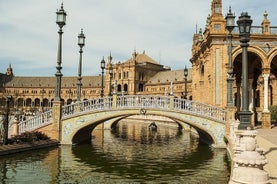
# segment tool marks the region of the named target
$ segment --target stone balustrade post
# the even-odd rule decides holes
[[[232,175],[229,184],[256,183],[261,183],[265,184],[269,183],[269,176],[267,172],[263,169],[263,167],[267,162],[267,161],[265,157],[261,151],[261,149],[257,148],[256,140],[255,138],[257,134],[257,131],[253,130],[238,130],[236,131],[237,137],[240,137],[239,143],[239,147],[237,147],[241,150],[233,157],[234,166],[232,170]]]
[[[228,137],[230,134],[230,129],[231,129],[230,127],[232,123],[235,119],[235,117],[236,107],[234,106],[227,106],[226,109],[226,124],[225,133]]]
[[[112,104],[112,109],[116,109],[117,107],[117,93],[113,93]]]
[[[19,121],[18,117],[15,117],[13,124],[13,132],[12,136],[20,135],[19,134]]]
[[[53,137],[50,138],[56,139],[60,141],[61,141],[61,135],[62,131],[61,128],[62,130],[61,123],[61,112],[62,106],[61,101],[53,101],[53,109],[52,107],[53,113],[52,111],[53,115],[53,119],[52,130],[52,135]]]
[[[174,110],[174,97],[175,99],[174,95],[171,95],[170,97],[170,101],[169,108],[170,110]]]

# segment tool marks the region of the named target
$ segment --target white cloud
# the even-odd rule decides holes
[[[210,1],[165,0],[104,0],[100,1],[96,0],[84,0],[80,1],[70,0],[64,0],[64,8],[68,14],[63,36],[63,66],[62,73],[65,75],[76,75],[79,56],[79,48],[77,44],[77,37],[82,27],[86,36],[86,46],[84,47],[83,66],[83,75],[97,75],[101,72],[99,64],[103,56],[107,57],[110,52],[110,50],[115,61],[119,60],[123,61],[129,59],[134,49],[141,52],[145,49],[149,56],[165,65],[169,65],[174,69],[179,69],[184,67],[184,65],[190,66],[189,60],[191,56],[191,44],[192,36],[195,32],[195,24],[198,24],[198,28],[205,26],[206,17],[210,12]],[[1,38],[0,51],[0,72],[3,72],[10,62],[14,69],[15,75],[40,75],[49,76],[54,75],[57,57],[58,36],[57,32],[58,28],[55,22],[56,14],[56,10],[60,8],[61,1],[29,0],[2,0],[0,3],[0,34]],[[227,0],[223,0],[223,9],[226,13],[230,4],[238,17],[241,11],[248,11],[251,16],[254,20],[254,25],[260,25],[263,18],[264,10],[268,11],[272,25],[276,25],[277,18],[274,14],[274,7],[277,7],[277,1],[263,2],[259,0],[247,0],[241,1]]]

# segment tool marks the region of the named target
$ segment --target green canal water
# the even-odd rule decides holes
[[[0,183],[5,184],[62,184],[103,184],[115,183],[122,184],[156,183],[185,184],[223,184],[228,183],[230,172],[229,166],[230,162],[225,149],[214,149],[209,146],[200,144],[196,135],[186,131],[179,132],[176,127],[158,126],[157,132],[153,132],[149,131],[146,123],[139,124],[121,122],[115,130],[94,130],[92,140],[79,145],[69,146],[61,146],[57,148],[46,149],[0,157]]]

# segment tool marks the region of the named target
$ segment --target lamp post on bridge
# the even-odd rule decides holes
[[[234,82],[233,73],[232,55],[232,32],[235,26],[235,16],[231,11],[231,7],[229,7],[229,11],[225,18],[226,22],[226,28],[228,31],[229,32],[228,37],[229,44],[228,45],[228,63],[227,80],[227,106],[230,107],[234,106],[233,97],[233,80]]]
[[[77,101],[81,101],[81,94],[82,78],[82,55],[83,51],[82,49],[85,45],[85,35],[83,33],[83,29],[81,29],[81,33],[78,36],[78,44],[80,48],[79,53],[80,53],[79,60],[78,74],[77,91]]]
[[[102,71],[101,74],[101,98],[103,98],[104,94],[104,75],[105,63],[104,56],[103,59],[101,61],[100,66]]]
[[[61,101],[61,84],[62,72],[61,74],[62,65],[61,67],[62,61],[62,35],[63,33],[62,28],[65,24],[66,26],[66,15],[67,15],[63,8],[63,4],[61,4],[61,9],[56,12],[57,16],[56,22],[59,27],[59,32],[58,30],[59,37],[58,52],[57,61],[57,65],[56,67],[57,71],[55,75],[56,77],[56,83],[55,96],[54,100],[57,101]]]
[[[247,128],[252,128],[251,123],[251,116],[252,114],[250,110],[249,112],[249,104],[248,83],[248,60],[247,47],[249,46],[248,42],[250,41],[250,33],[252,21],[251,17],[249,16],[247,12],[242,12],[237,23],[239,27],[239,35],[241,44],[240,45],[242,49],[242,110],[238,113],[239,115],[240,123],[238,128],[242,130],[249,129]]]
[[[187,95],[188,93],[187,88],[187,84],[188,70],[186,66],[185,67],[184,71],[185,85],[185,94],[184,99],[187,99]]]
[[[61,72],[62,66],[61,67],[62,61],[62,36],[63,32],[62,29],[65,24],[66,26],[66,17],[67,15],[63,8],[63,2],[61,5],[60,11],[59,9],[56,13],[56,22],[59,27],[59,32],[58,30],[59,38],[58,45],[57,64],[56,68],[57,70],[55,74],[56,78],[55,95],[54,100],[52,105],[53,123],[53,139],[61,140],[62,136],[61,122],[62,110],[61,90],[61,86],[62,74]]]

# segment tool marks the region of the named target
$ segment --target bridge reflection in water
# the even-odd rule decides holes
[[[171,127],[163,126],[157,123],[158,127],[157,132],[149,132],[147,123],[135,123],[122,121],[118,124],[117,128],[112,131],[108,130],[94,130],[92,142],[71,146],[64,145],[59,148],[50,150],[44,150],[0,158],[1,173],[0,178],[2,183],[22,183],[39,181],[41,183],[136,183],[221,183],[227,183],[229,178],[228,161],[225,150],[218,149],[214,149],[208,146],[199,144],[197,136],[185,131],[180,132],[177,127]]]

